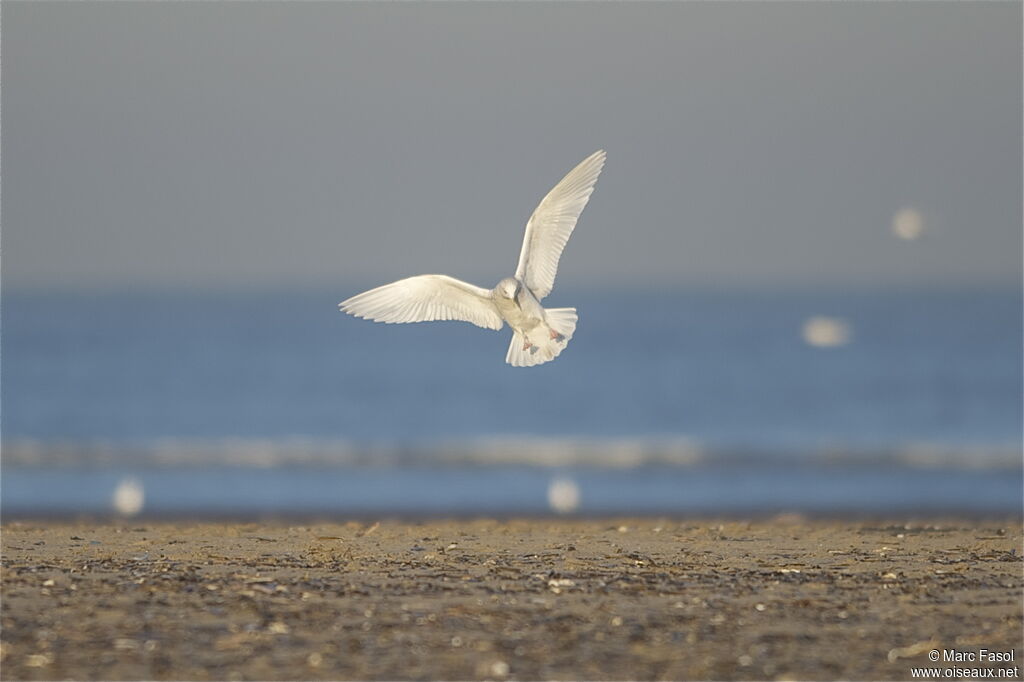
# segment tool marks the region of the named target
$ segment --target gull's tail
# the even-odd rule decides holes
[[[561,308],[557,309],[545,309],[546,324],[540,324],[525,335],[515,330],[506,357],[506,362],[511,365],[521,367],[538,365],[552,360],[560,354],[573,336],[578,318],[575,308]]]

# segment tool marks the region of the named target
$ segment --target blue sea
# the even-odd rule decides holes
[[[336,303],[376,282],[325,290],[76,293],[4,291],[2,301],[2,509],[4,517],[137,514],[154,516],[535,515],[547,514],[748,515],[787,513],[874,516],[887,514],[1020,515],[1022,499],[1022,298],[1020,288],[811,290],[785,289],[557,290],[545,303],[579,308],[577,334],[557,361],[535,368],[511,368],[503,362],[510,331],[497,333],[462,323],[378,325],[339,314]],[[117,490],[136,492],[134,505],[119,508]]]

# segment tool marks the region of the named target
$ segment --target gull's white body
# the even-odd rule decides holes
[[[605,160],[605,152],[598,151],[583,161],[557,184],[540,203],[527,223],[525,236],[515,276],[501,280],[491,291],[444,275],[421,275],[400,280],[357,295],[339,304],[341,310],[355,316],[387,323],[402,323],[439,320],[463,320],[485,328],[500,330],[505,322],[514,330],[505,361],[514,366],[532,366],[552,360],[565,348],[575,331],[577,316],[574,308],[545,309],[540,302],[552,290],[561,253],[590,197]]]

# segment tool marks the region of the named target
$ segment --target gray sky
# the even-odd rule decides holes
[[[599,147],[609,151],[606,169],[561,262],[559,284],[618,283],[748,284],[979,283],[1019,281],[1021,262],[1021,3],[359,3],[6,2],[2,6],[2,238],[5,286],[261,286],[383,281],[424,272],[444,272],[490,286],[514,270],[525,221],[544,193],[574,165]],[[892,234],[893,215],[908,207],[925,221],[920,238],[906,242]]]

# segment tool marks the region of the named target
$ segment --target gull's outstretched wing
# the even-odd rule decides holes
[[[384,323],[405,323],[440,320],[456,320],[465,321],[481,327],[497,330],[503,326],[503,320],[493,302],[490,291],[444,275],[421,275],[400,280],[359,294],[339,304],[340,310],[355,316]]]
[[[586,159],[570,172],[548,193],[535,210],[528,222],[515,277],[527,284],[539,301],[552,290],[561,253],[593,191],[594,186],[605,162],[605,151],[599,150]]]

